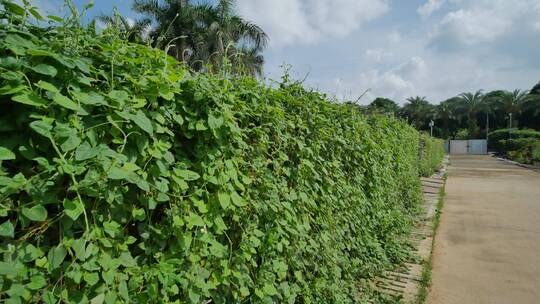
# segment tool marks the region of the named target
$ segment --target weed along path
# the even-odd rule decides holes
[[[432,276],[432,286],[428,299],[429,304],[520,303],[540,303],[540,173],[503,162],[488,156],[460,156],[452,157],[448,172],[445,202],[435,243]]]

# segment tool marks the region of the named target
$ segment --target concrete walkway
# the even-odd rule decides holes
[[[433,283],[427,302],[433,304],[518,303],[540,303],[540,173],[503,162],[487,156],[459,156],[451,158],[446,189],[446,197],[434,251],[432,277]]]

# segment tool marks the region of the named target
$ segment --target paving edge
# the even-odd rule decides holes
[[[497,156],[495,154],[491,154],[489,155],[500,161],[506,162],[510,164],[511,164],[524,168],[536,171],[540,171],[540,167],[537,166],[520,163],[516,161],[511,160],[503,157]]]
[[[437,225],[440,205],[441,193],[444,189],[446,182],[446,174],[450,156],[446,156],[440,169],[437,173],[428,178],[421,178],[424,200],[422,212],[418,220],[418,225],[413,231],[410,236],[410,240],[413,246],[415,259],[407,262],[392,271],[386,271],[379,277],[374,280],[375,289],[380,292],[389,296],[401,298],[403,303],[424,303],[430,283],[431,265],[432,252]]]

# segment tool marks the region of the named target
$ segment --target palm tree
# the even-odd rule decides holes
[[[203,69],[206,62],[210,64],[214,70],[219,70],[222,66],[226,57],[239,57],[228,61],[234,64],[242,64],[251,68],[247,69],[253,74],[262,74],[262,66],[264,61],[260,53],[267,44],[268,38],[264,31],[259,26],[244,19],[233,12],[234,0],[218,0],[216,5],[206,4],[193,4],[187,0],[168,0],[163,2],[155,0],[134,0],[133,9],[154,21],[156,25],[150,34],[156,47],[165,49],[173,56],[180,60],[188,63],[197,70]]]
[[[104,15],[98,16],[97,19],[105,24],[106,27],[110,29],[117,30],[122,38],[135,43],[144,43],[144,38],[145,32],[148,31],[152,20],[146,18],[136,21],[132,21],[127,18],[122,16],[118,11],[119,10],[114,9],[112,16]]]
[[[429,119],[433,118],[434,111],[433,110],[433,106],[425,99],[427,98],[418,96],[416,97],[411,97],[407,99],[408,103],[403,106],[400,112],[400,116],[405,117],[416,129],[423,130],[427,129]]]
[[[145,16],[145,18],[152,20],[154,26],[150,32],[149,37],[153,45],[158,48],[166,49],[170,55],[182,61],[187,61],[189,55],[193,53],[196,45],[195,37],[196,39],[197,22],[194,7],[186,0],[168,0],[163,2],[156,0],[135,0],[132,6],[133,10]]]
[[[218,4],[205,11],[207,24],[206,41],[206,46],[211,54],[217,53],[216,59],[221,60],[230,54],[228,50],[233,47],[232,53],[234,55],[239,52],[233,48],[243,47],[243,51],[252,52],[256,52],[261,50],[266,46],[268,38],[262,29],[257,25],[246,20],[239,16],[234,14],[233,9],[234,0],[219,0]],[[242,42],[242,46],[238,45]]]
[[[262,77],[263,73],[264,58],[261,53],[261,49],[254,47],[243,46],[239,48],[234,50],[235,52],[232,56],[228,55],[232,64],[235,74],[242,75],[246,75]]]
[[[444,139],[449,138],[450,134],[450,120],[454,118],[454,106],[456,98],[453,98],[448,100],[441,102],[436,108],[435,112],[436,118],[441,120],[442,124],[442,135]]]
[[[510,133],[513,126],[513,118],[516,118],[517,115],[521,113],[526,106],[528,102],[527,98],[529,93],[517,89],[512,92],[504,91],[499,95],[494,97],[494,104],[500,109],[504,111],[509,117],[509,125]]]
[[[530,90],[530,94],[540,95],[540,82],[537,83],[539,84],[537,84]]]
[[[540,114],[540,82],[534,86],[529,92],[529,93],[526,97],[524,108],[525,109],[530,110],[528,109],[533,110],[536,115]]]
[[[463,93],[459,95],[461,101],[460,108],[467,113],[468,121],[468,126],[469,136],[476,136],[478,127],[477,124],[477,119],[476,117],[478,113],[486,109],[487,105],[485,101],[484,96],[481,90],[474,93]]]
[[[370,112],[375,113],[389,114],[393,116],[394,114],[398,112],[399,108],[398,104],[394,101],[390,99],[378,97],[373,101],[369,104],[368,109]]]

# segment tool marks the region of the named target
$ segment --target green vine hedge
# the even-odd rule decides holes
[[[285,81],[278,87],[268,87],[251,78],[237,78],[224,75],[192,74],[162,51],[120,40],[113,31],[100,32],[81,27],[75,18],[64,22],[54,16],[44,21],[37,11],[4,0],[0,18],[0,271],[0,298],[8,303],[286,303],[352,303],[361,301],[365,294],[358,283],[403,260],[410,252],[405,237],[413,224],[420,198],[418,132],[401,121],[383,117],[365,117],[351,106],[328,102],[323,95],[303,89],[299,84]],[[28,22],[29,14],[41,21]]]
[[[540,133],[539,131],[524,129],[514,129],[510,131],[509,129],[500,129],[490,133],[489,136],[488,147],[490,151],[492,150],[501,153],[505,153],[509,151],[508,149],[509,147],[503,141],[512,140],[523,139],[540,140]]]
[[[440,168],[443,159],[446,153],[444,149],[444,141],[440,139],[430,137],[428,134],[422,133],[420,136],[420,147],[419,168],[421,176],[429,176],[431,175]]]

